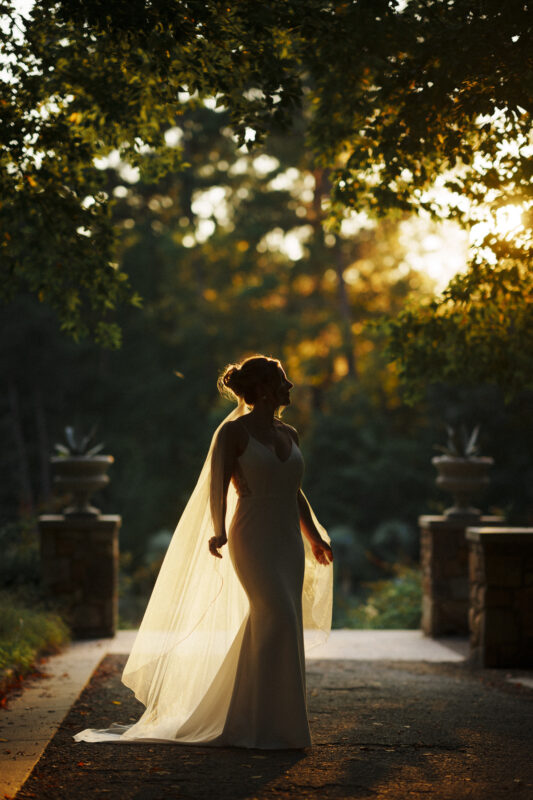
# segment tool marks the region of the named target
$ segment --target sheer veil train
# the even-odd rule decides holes
[[[213,519],[222,510],[222,456],[217,444],[217,434],[224,423],[247,413],[248,408],[242,400],[216,429],[199,478],[174,533],[122,676],[122,681],[146,707],[140,719],[132,725],[112,725],[110,729],[82,731],[75,736],[76,741],[127,741],[138,739],[207,743],[223,729],[228,710],[231,681],[234,677],[239,638],[248,615],[248,600],[235,572],[228,553],[221,559],[213,558],[208,549],[208,541],[214,533]],[[306,651],[326,640],[331,626],[332,592],[332,569],[326,569],[317,562],[306,539],[302,536],[305,549],[305,572],[302,599]],[[227,497],[226,521],[228,530],[237,502],[237,492],[231,483]],[[327,533],[312,513],[314,521],[324,540],[330,542]]]

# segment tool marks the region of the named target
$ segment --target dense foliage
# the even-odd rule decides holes
[[[485,383],[499,384],[508,399],[519,397],[524,391],[533,389],[533,271],[528,253],[528,258],[502,256],[495,266],[475,262],[468,273],[454,278],[441,296],[427,303],[408,305],[394,318],[386,319],[382,327],[387,336],[387,353],[397,364],[398,372],[406,390],[405,395],[411,402],[425,398],[428,384],[445,382],[473,386]]]
[[[338,226],[347,208],[363,209],[377,215],[408,210],[458,218],[467,227],[511,204],[523,208],[523,236],[510,244],[488,231],[466,277],[458,279],[444,298],[431,305],[415,306],[391,325],[391,356],[398,360],[402,376],[418,395],[429,360],[429,378],[496,381],[510,393],[531,385],[531,304],[522,301],[530,287],[531,209],[532,12],[528,1],[414,0],[362,0],[332,4],[321,0],[276,0],[267,4],[203,2],[89,2],[48,0],[37,4],[26,21],[14,12],[13,3],[1,4],[7,20],[1,34],[7,62],[1,111],[2,161],[3,293],[6,298],[25,287],[56,308],[63,328],[78,337],[91,328],[98,341],[117,345],[120,331],[109,314],[121,301],[139,302],[116,255],[109,194],[93,161],[117,149],[131,164],[159,174],[187,160],[182,148],[169,146],[164,133],[177,124],[194,96],[216,97],[240,143],[260,142],[273,128],[290,126],[305,113],[308,146],[331,186],[330,211]],[[456,356],[460,345],[468,353],[465,361]],[[507,356],[493,359],[494,348]],[[438,359],[429,358],[437,343]]]

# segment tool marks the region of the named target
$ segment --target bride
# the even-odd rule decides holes
[[[332,554],[328,535],[317,520],[300,486],[304,466],[296,430],[280,420],[279,410],[290,403],[291,384],[278,359],[256,356],[227,367],[217,382],[220,390],[239,402],[215,432],[205,464],[171,541],[122,678],[147,708],[139,720],[131,726],[113,725],[109,730],[84,730],[74,737],[76,741],[123,741],[140,740],[256,748],[302,748],[311,744],[306,702],[305,650],[324,640],[331,626]]]

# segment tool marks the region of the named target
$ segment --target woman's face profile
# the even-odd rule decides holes
[[[276,402],[280,405],[286,406],[290,404],[290,391],[293,386],[293,384],[287,377],[283,368],[280,364],[278,367],[278,374],[276,384],[272,387]]]

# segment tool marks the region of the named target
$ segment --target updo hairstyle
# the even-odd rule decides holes
[[[247,405],[254,405],[258,397],[261,384],[273,382],[279,375],[278,370],[280,363],[278,359],[258,355],[247,358],[239,364],[228,365],[218,379],[217,384],[219,391],[224,395],[229,396],[233,399],[242,398]]]

